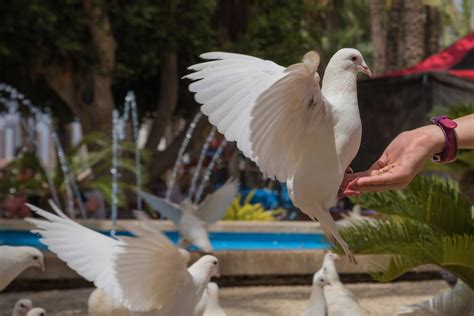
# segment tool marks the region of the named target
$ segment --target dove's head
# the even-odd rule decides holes
[[[365,61],[362,55],[358,50],[351,48],[343,48],[336,52],[331,59],[330,63],[345,70],[347,70],[355,73],[360,72],[364,73],[370,77],[372,77],[372,73]]]
[[[331,285],[337,282],[340,282],[339,275],[338,275],[334,261],[339,259],[339,256],[331,252],[329,252],[325,255],[324,259],[323,266],[322,270],[324,275]]]
[[[326,274],[327,270],[324,269],[326,268],[322,268],[315,273],[313,277],[313,285],[323,288],[325,286],[330,284],[328,278]]]
[[[28,316],[46,316],[46,311],[42,308],[33,308],[25,315]]]
[[[42,253],[38,249],[31,247],[18,247],[18,251],[17,255],[20,263],[24,265],[25,268],[30,267],[36,267],[40,269],[42,271],[44,271],[44,258]]]
[[[14,307],[13,314],[14,315],[27,315],[25,314],[33,308],[33,306],[32,301],[29,299],[21,299],[17,301]]]
[[[195,263],[198,264],[207,274],[208,272],[210,277],[218,277],[220,276],[219,267],[219,262],[217,258],[211,255],[206,255],[202,257]]]

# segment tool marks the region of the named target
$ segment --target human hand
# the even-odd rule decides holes
[[[345,175],[341,190],[349,192],[378,192],[393,189],[400,189],[406,187],[421,169],[427,160],[435,154],[443,151],[444,147],[444,135],[440,128],[433,125],[429,125],[413,130],[401,133],[390,143],[381,156],[367,171]]]

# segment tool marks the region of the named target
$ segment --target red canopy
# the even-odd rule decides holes
[[[441,52],[429,57],[412,67],[401,70],[390,72],[381,76],[384,77],[391,77],[400,76],[418,73],[433,72],[444,72],[454,76],[460,77],[472,80],[474,80],[474,33],[472,33],[462,38]]]

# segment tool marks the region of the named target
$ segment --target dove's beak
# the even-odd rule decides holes
[[[45,266],[43,261],[41,261],[39,262],[37,267],[43,272],[45,271]]]
[[[365,62],[360,65],[359,66],[359,70],[367,75],[367,76],[372,77],[373,77],[373,75],[371,71],[368,66],[367,66],[365,63]]]

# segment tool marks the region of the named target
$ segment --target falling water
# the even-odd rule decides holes
[[[208,135],[204,144],[203,144],[197,164],[195,168],[191,183],[190,189],[188,193],[188,199],[192,199],[194,192],[196,188],[197,181],[199,177],[204,159],[205,157],[210,144],[214,138],[215,137],[216,127],[214,126]]]
[[[73,191],[76,196],[81,214],[85,218],[87,216],[77,184],[74,177],[71,173],[61,144],[52,124],[46,121],[46,117],[38,108],[33,105],[31,101],[25,98],[23,94],[19,93],[16,89],[6,84],[0,83],[0,90],[8,93],[10,97],[9,101],[15,101],[6,103],[7,106],[17,105],[21,104],[27,107],[32,114],[34,115],[36,120],[41,120],[50,126],[51,130],[51,135],[56,148],[58,157],[64,176],[66,191],[68,209],[72,218],[75,218],[74,209],[74,204]],[[53,198],[58,205],[59,199],[57,195],[57,191],[51,178],[51,175],[47,175],[47,180],[51,190]],[[6,99],[2,97],[0,101],[4,103]]]
[[[191,139],[194,130],[198,122],[202,116],[202,112],[198,112],[193,119],[191,123],[186,132],[185,137],[178,152],[177,160],[176,160],[173,168],[172,173],[167,189],[165,197],[169,201],[174,186],[176,181],[178,171],[183,159],[184,154]]]
[[[227,141],[223,140],[217,149],[213,156],[211,161],[206,169],[202,180],[195,197],[194,203],[198,203],[200,200],[205,187],[210,178],[213,169],[218,159],[220,158],[221,154],[227,143]]]
[[[117,212],[118,196],[118,159],[119,145],[118,143],[120,123],[119,113],[115,108],[112,112],[112,167],[110,171],[112,176],[111,216],[112,222],[112,228],[111,235],[114,236],[116,231]]]
[[[142,185],[141,172],[141,166],[140,159],[141,161],[139,146],[138,142],[139,138],[139,126],[137,108],[136,100],[135,95],[133,91],[129,91],[125,99],[126,103],[130,104],[130,109],[132,116],[132,121],[133,135],[135,147],[135,168],[136,175],[137,207],[138,210],[142,210],[142,201],[140,193]]]

